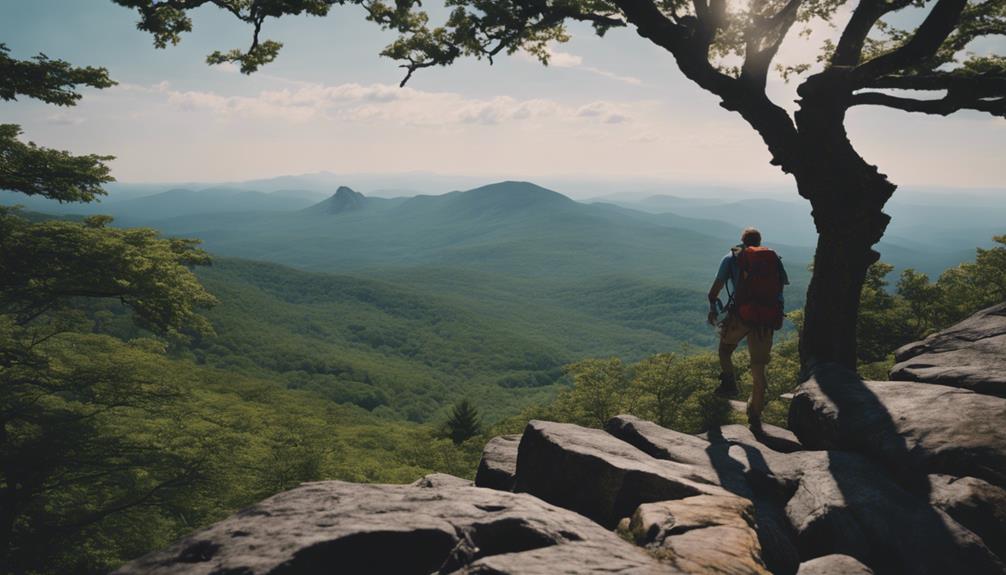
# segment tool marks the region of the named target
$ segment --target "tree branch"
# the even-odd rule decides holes
[[[755,88],[764,89],[771,64],[786,36],[796,20],[799,8],[805,0],[789,0],[775,15],[765,18],[756,16],[754,24],[745,32],[746,38],[745,58],[741,73],[741,82]]]
[[[613,0],[614,4],[620,8],[629,22],[636,26],[639,35],[664,48],[673,54],[679,67],[686,76],[703,88],[722,97],[735,91],[736,80],[716,69],[708,60],[708,42],[695,34],[698,22],[690,26],[675,24],[650,0]]]
[[[855,86],[865,86],[872,79],[920,64],[933,57],[937,52],[942,44],[957,26],[961,13],[967,4],[967,0],[939,0],[909,41],[897,48],[874,58],[856,67],[851,74]]]
[[[861,0],[856,7],[839,40],[831,60],[832,66],[855,66],[859,64],[865,42],[870,32],[883,15],[902,9],[911,4],[911,0],[898,0],[888,3],[883,0]]]
[[[878,92],[862,92],[852,96],[850,105],[877,105],[906,111],[945,116],[958,111],[967,109],[984,112],[1001,117],[1006,117],[1006,97],[990,98],[963,98],[955,96],[952,91],[943,98],[934,100],[921,100],[910,98],[894,96]]]
[[[947,90],[959,93],[965,93],[978,97],[1006,96],[1006,75],[999,73],[971,74],[939,73],[915,75],[893,75],[883,76],[869,81],[866,86],[870,88],[914,90]]]

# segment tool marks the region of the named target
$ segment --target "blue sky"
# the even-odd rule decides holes
[[[573,27],[574,41],[556,47],[552,66],[545,68],[523,55],[499,58],[494,66],[469,60],[449,68],[420,71],[403,91],[396,86],[402,75],[396,64],[377,55],[391,37],[365,21],[359,8],[336,8],[328,18],[293,18],[267,21],[264,35],[286,44],[278,60],[249,78],[230,67],[208,67],[203,60],[210,51],[247,45],[249,29],[210,6],[195,13],[195,30],[176,47],[155,51],[150,36],[135,29],[135,14],[106,0],[0,0],[0,38],[20,58],[41,52],[82,65],[104,65],[121,85],[105,91],[90,91],[76,108],[60,109],[31,102],[0,103],[2,122],[22,123],[27,137],[43,145],[83,152],[116,154],[113,172],[122,181],[232,181],[308,172],[369,173],[421,171],[499,178],[639,178],[752,186],[787,185],[790,180],[768,164],[768,155],[755,133],[737,116],[718,107],[715,99],[684,80],[669,55],[628,30],[617,30],[598,40],[587,28]],[[899,184],[965,187],[1001,187],[1006,171],[1006,120],[968,113],[942,118],[878,109],[855,109],[848,120],[850,136],[863,155]],[[785,44],[782,57],[794,61],[811,55],[811,46],[796,40]],[[769,89],[784,104],[796,98],[792,87],[775,80]],[[1002,38],[990,48],[1006,54]]]

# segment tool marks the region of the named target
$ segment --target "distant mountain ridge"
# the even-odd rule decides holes
[[[498,274],[554,280],[602,274],[662,279],[680,287],[698,287],[706,282],[709,271],[736,240],[737,232],[728,225],[648,214],[603,204],[584,204],[530,182],[506,181],[435,196],[389,199],[367,197],[345,186],[327,199],[303,211],[282,213],[238,213],[177,217],[153,223],[168,234],[202,238],[209,250],[224,255],[266,260],[318,271],[380,270],[384,273],[407,267],[431,265],[480,270]],[[779,245],[785,256],[796,262],[810,261],[808,249]],[[338,225],[332,225],[331,216],[338,216]]]
[[[116,194],[97,204],[60,204],[0,191],[0,202],[24,204],[28,210],[41,213],[110,214],[121,226],[154,226],[173,234],[195,235],[206,240],[208,247],[233,253],[219,242],[230,242],[235,234],[258,246],[255,250],[242,248],[232,255],[254,258],[269,252],[273,261],[315,269],[323,255],[294,252],[315,250],[308,242],[325,243],[338,237],[349,242],[340,244],[338,262],[328,262],[324,270],[353,260],[351,268],[384,266],[392,256],[397,266],[412,258],[417,264],[452,264],[481,252],[487,261],[496,260],[522,243],[530,252],[528,265],[511,265],[511,269],[536,267],[543,271],[565,267],[557,252],[586,249],[592,253],[578,255],[598,263],[632,271],[622,260],[644,260],[638,250],[667,251],[664,241],[689,246],[667,261],[676,270],[678,261],[706,253],[705,245],[733,245],[742,228],[751,224],[761,229],[767,245],[795,246],[798,264],[809,260],[817,238],[806,200],[702,198],[664,194],[592,204],[581,202],[531,182],[510,180],[439,195],[419,195],[390,198],[365,195],[343,184],[327,194],[288,186],[330,184],[339,176],[323,173],[304,178],[292,177],[269,181],[268,193],[223,185],[202,190],[179,188],[138,196]],[[890,201],[887,211],[895,217],[878,247],[883,259],[901,269],[912,267],[933,275],[973,256],[974,246],[989,246],[993,234],[1001,233],[1002,211],[989,206],[911,205],[911,193],[904,193]],[[583,241],[599,230],[628,253],[619,258],[616,248]],[[317,218],[333,215],[341,216],[339,230]],[[370,232],[386,229],[388,237],[372,241]],[[296,247],[288,241],[296,236],[306,240]],[[668,229],[676,230],[680,238],[665,237]],[[550,263],[541,262],[550,250],[555,257]],[[376,243],[371,250],[346,249]],[[706,237],[705,243],[696,237],[684,238],[688,232]],[[564,244],[557,251],[552,238]]]

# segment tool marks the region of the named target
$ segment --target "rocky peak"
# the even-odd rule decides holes
[[[340,186],[333,195],[319,203],[306,209],[317,213],[336,214],[360,210],[367,206],[368,199],[364,195],[345,186]]]

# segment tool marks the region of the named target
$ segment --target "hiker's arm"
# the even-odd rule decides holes
[[[719,295],[725,284],[723,280],[717,278],[713,283],[708,293],[709,309],[707,320],[711,325],[715,325],[718,316],[717,303]]]
[[[783,264],[781,257],[780,256],[779,260],[779,267],[781,282],[784,285],[789,285],[790,283],[788,276]]]

